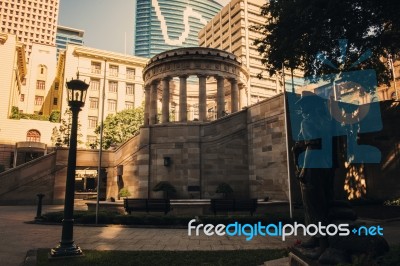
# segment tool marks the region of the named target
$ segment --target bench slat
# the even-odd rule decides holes
[[[144,211],[148,212],[153,211],[161,211],[167,214],[171,209],[170,201],[167,199],[133,199],[125,198],[124,201],[124,205],[125,209],[129,214],[133,211]]]

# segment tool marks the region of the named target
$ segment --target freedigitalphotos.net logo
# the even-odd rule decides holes
[[[288,236],[296,236],[300,235],[307,236],[313,236],[317,235],[324,236],[348,236],[352,234],[359,236],[376,236],[378,235],[383,236],[383,229],[380,225],[374,226],[364,226],[356,227],[351,229],[349,224],[336,224],[322,225],[322,223],[305,225],[300,223],[295,222],[294,224],[283,224],[281,221],[275,224],[271,223],[264,226],[261,222],[254,224],[242,224],[237,222],[226,225],[222,224],[215,225],[211,224],[200,224],[194,225],[197,220],[193,218],[188,224],[188,237],[193,235],[198,236],[202,233],[207,236],[211,236],[215,235],[220,236],[245,236],[247,241],[251,240],[256,236],[260,236],[264,237],[268,236],[275,237],[280,237],[284,242]]]
[[[305,77],[302,82],[302,89],[307,91],[312,91],[315,96],[306,96],[303,98],[312,97],[316,97],[325,102],[329,102],[327,109],[328,114],[326,119],[331,122],[329,130],[317,130],[312,133],[312,139],[322,139],[322,147],[319,149],[313,149],[308,151],[310,157],[315,158],[325,158],[325,160],[316,160],[307,165],[308,168],[332,168],[332,137],[346,136],[347,142],[346,149],[347,163],[381,163],[381,153],[379,149],[371,145],[363,144],[358,144],[358,135],[364,133],[378,132],[383,129],[380,107],[378,100],[378,96],[375,92],[377,87],[377,82],[376,73],[374,69],[351,70],[356,66],[369,58],[373,54],[369,49],[359,57],[356,61],[346,68],[344,65],[347,49],[347,40],[339,40],[339,45],[340,55],[338,62],[342,64],[339,68],[328,59],[324,53],[317,54],[317,60],[333,69],[337,70],[338,73],[309,77]],[[288,93],[288,109],[290,116],[292,134],[294,141],[311,141],[299,133],[301,130],[300,126],[303,118],[297,114],[299,107],[296,103],[299,97],[294,93]],[[299,154],[299,166],[304,166],[304,161],[305,151]],[[316,101],[310,100],[310,104],[316,104]],[[287,87],[287,92],[291,89]]]

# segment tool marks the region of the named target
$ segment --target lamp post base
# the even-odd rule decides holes
[[[80,247],[76,245],[72,242],[73,243],[65,244],[60,243],[56,248],[52,248],[50,252],[50,257],[53,258],[57,258],[64,257],[62,258],[71,257],[76,257],[83,256],[83,253]]]

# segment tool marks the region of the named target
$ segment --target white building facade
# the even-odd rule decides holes
[[[110,114],[114,114],[125,109],[132,109],[140,106],[144,100],[144,93],[142,71],[148,60],[147,58],[138,57],[96,49],[82,46],[68,45],[66,51],[60,53],[60,62],[65,65],[58,67],[64,70],[58,74],[57,80],[59,80],[60,88],[65,92],[65,82],[77,76],[77,72],[79,72],[79,78],[90,84],[87,95],[85,106],[79,115],[79,121],[81,125],[80,133],[82,134],[82,138],[83,146],[89,147],[89,145],[95,142],[98,137],[94,130],[100,124],[103,102],[103,90],[105,90],[104,107],[104,119]],[[62,99],[61,114],[64,114],[68,107],[65,95]]]

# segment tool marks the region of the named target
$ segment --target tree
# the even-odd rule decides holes
[[[129,188],[125,187],[121,189],[118,194],[118,198],[119,200],[122,196],[122,198],[126,198],[130,196],[131,196],[131,194],[128,189]]]
[[[168,199],[175,196],[177,192],[175,188],[172,184],[167,181],[160,181],[160,182],[156,184],[152,190],[156,192],[161,191],[163,191],[164,197],[164,199]]]
[[[120,144],[126,141],[137,134],[138,134],[140,128],[144,123],[144,107],[143,106],[133,109],[126,109],[115,114],[108,115],[104,122],[103,131],[103,148],[108,149],[111,145],[116,144]],[[100,126],[98,126],[95,131],[98,135],[100,132]]]
[[[322,56],[330,59],[332,63],[339,65],[339,69],[347,69],[369,49],[372,53],[371,57],[356,66],[350,70],[365,69],[375,69],[380,83],[388,83],[390,78],[390,71],[382,58],[388,58],[388,54],[400,56],[400,18],[398,14],[400,10],[400,1],[392,0],[271,0],[261,8],[261,13],[266,19],[265,25],[256,26],[252,29],[261,33],[263,37],[258,39],[254,43],[263,58],[262,62],[271,75],[281,71],[283,65],[290,69],[303,68],[306,76],[316,76],[324,74],[340,72],[317,60],[317,55],[322,52]],[[348,39],[347,48],[348,52],[345,58],[338,44],[338,39]]]
[[[68,108],[64,113],[64,114],[59,127],[54,127],[52,133],[51,140],[53,145],[60,147],[68,147],[69,145],[69,141],[71,125],[72,114],[70,110]],[[83,135],[80,131],[81,129],[81,125],[82,124],[78,123],[78,144],[82,144],[83,143],[81,139]]]
[[[224,199],[231,195],[232,195],[233,191],[233,190],[229,184],[223,182],[218,185],[216,189],[216,193],[222,193]]]

